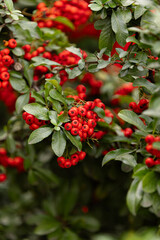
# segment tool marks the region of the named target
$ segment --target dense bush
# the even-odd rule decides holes
[[[159,239],[158,230],[160,211],[160,104],[160,87],[159,83],[160,53],[160,8],[159,1],[123,0],[71,0],[41,1],[21,0],[0,0],[0,101],[1,130],[0,135],[0,186],[1,196],[0,233],[2,239],[13,240],[36,240],[40,239],[57,240],[118,240]]]

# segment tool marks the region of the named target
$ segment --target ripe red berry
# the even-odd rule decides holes
[[[138,104],[138,107],[142,110],[144,110],[148,108],[149,101],[146,99],[141,99]]]
[[[21,48],[26,52],[24,53],[29,53],[31,49],[31,46],[28,44],[25,45]]]
[[[84,100],[85,100],[87,96],[86,95],[85,93],[79,93],[78,95],[79,99]]]
[[[65,159],[64,157],[58,157],[57,160],[58,164],[64,164],[66,160]]]
[[[7,72],[2,72],[1,74],[0,72],[0,77],[2,81],[8,81],[10,77],[10,74]]]
[[[27,53],[24,55],[24,59],[28,60],[29,62],[31,60],[32,56],[32,54],[31,53]]]
[[[126,128],[125,130],[124,128],[124,132],[123,130],[125,137],[130,137],[131,136],[133,132],[131,128]]]
[[[70,131],[72,128],[72,124],[70,123],[65,123],[64,128],[68,131]]]
[[[2,173],[0,175],[0,182],[4,182],[7,178],[6,174]]]
[[[83,125],[82,128],[82,132],[88,132],[89,128],[89,126],[87,125]]]
[[[154,137],[153,135],[147,135],[145,138],[145,142],[151,144],[153,143],[155,138]]]
[[[40,126],[38,124],[32,123],[30,126],[31,131],[32,130],[35,130],[39,128]]]
[[[92,128],[94,128],[96,125],[96,121],[93,119],[89,119],[88,122],[88,126]]]
[[[86,93],[86,87],[83,85],[78,85],[76,89],[78,93]]]
[[[34,123],[40,126],[40,124],[41,126],[43,122],[44,121],[36,118],[34,119]]]
[[[94,112],[93,111],[89,111],[86,113],[86,117],[90,119],[93,119],[94,117]]]
[[[79,129],[77,128],[72,128],[71,130],[71,134],[74,136],[78,135],[79,133]]]
[[[5,148],[0,148],[0,156],[3,156],[7,154],[7,152]]]
[[[131,102],[130,101],[129,106],[133,111],[137,109],[138,107],[136,103],[135,102]]]
[[[23,112],[22,116],[25,121],[27,119],[25,118],[29,115],[28,114],[27,112]]]
[[[28,113],[28,117],[27,115],[25,122],[26,121],[27,124],[30,125],[34,123],[34,121],[35,117],[33,115],[29,114]]]
[[[82,152],[79,152],[79,160],[81,160],[81,161],[86,157],[86,153],[84,151],[80,151]]]
[[[73,127],[78,127],[79,123],[79,121],[77,120],[73,120],[71,124],[72,124]]]
[[[71,156],[71,160],[75,160],[79,161],[79,157],[78,154],[74,153],[76,154],[72,154]]]
[[[66,168],[70,168],[71,166],[72,165],[70,160],[68,159],[67,159],[64,164],[65,169]]]
[[[92,135],[94,132],[94,128],[90,128],[87,133],[89,135],[87,136],[92,136]]]
[[[8,55],[6,55],[2,57],[2,63],[6,66],[10,66],[12,63],[12,58]]]
[[[101,102],[98,102],[96,106],[103,109],[104,111],[105,109],[105,104]]]
[[[17,45],[17,43],[15,39],[10,39],[8,42],[8,47],[13,48],[15,48]]]
[[[78,112],[80,116],[84,117],[85,116],[87,112],[86,108],[85,108],[81,106],[78,108]]]
[[[68,112],[69,116],[72,117],[73,117],[78,115],[78,108],[76,107],[72,107]]]
[[[149,168],[154,166],[155,164],[154,160],[152,159],[154,158],[147,158],[145,161],[146,164]]]

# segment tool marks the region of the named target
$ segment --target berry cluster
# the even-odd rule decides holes
[[[18,171],[20,172],[24,171],[24,167],[23,165],[24,159],[22,157],[18,156],[13,158],[9,157],[8,158],[7,152],[4,148],[0,148],[0,165],[1,165],[6,168],[6,167],[10,167],[17,168]],[[6,179],[7,178],[6,173],[1,173],[0,176],[0,182],[4,182]]]
[[[71,168],[69,167],[77,165],[79,161],[81,161],[85,158],[86,154],[84,151],[77,151],[77,152],[71,155],[70,158],[65,159],[64,157],[58,157],[57,159],[58,165],[62,168]]]
[[[8,84],[7,87],[3,88],[0,88],[0,100],[4,102],[10,112],[13,112],[15,109],[15,104],[17,97],[10,84]]]
[[[106,132],[100,131],[95,132],[95,128],[97,124],[97,122],[104,122],[104,119],[100,118],[94,110],[95,106],[96,107],[102,108],[105,112],[106,117],[109,117],[113,119],[113,114],[109,111],[111,110],[105,109],[105,108],[104,102],[103,104],[100,99],[96,99],[93,101],[81,102],[78,96],[75,96],[77,97],[77,106],[73,106],[68,112],[69,118],[70,116],[70,121],[66,123],[65,124],[64,126],[66,130],[71,132],[71,134],[75,136],[79,135],[81,139],[81,141],[85,141],[87,138],[98,139],[102,138],[103,136]],[[81,85],[78,85],[77,88],[78,93],[81,94],[85,95],[86,90],[85,86]],[[69,97],[74,97],[70,95]]]
[[[133,83],[124,83],[122,86],[115,91],[113,97],[111,101],[111,104],[115,106],[116,105],[118,105],[120,101],[119,96],[123,96],[128,95],[131,93],[132,93],[132,91],[137,87],[133,87]]]
[[[72,1],[64,0],[58,0],[53,3],[52,7],[47,7],[45,3],[43,2],[39,3],[37,6],[37,10],[32,19],[32,20],[37,22],[39,27],[41,28],[45,27],[50,28],[56,28],[66,32],[71,31],[71,29],[62,23],[57,20],[56,22],[56,17],[61,16],[68,18],[73,24],[76,29],[79,25],[86,23],[89,18],[91,14],[91,12],[88,6],[88,3],[83,0],[70,0]]]
[[[152,144],[155,142],[160,142],[160,138],[159,136],[155,137],[152,135],[147,135],[145,138],[145,142],[147,143],[146,148],[147,151],[151,154],[158,158],[157,160],[156,158],[156,160],[150,157],[145,160],[145,162],[148,167],[152,167],[156,165],[160,164],[160,150],[155,149]]]
[[[28,60],[29,61],[33,58],[37,56],[40,56],[47,59],[57,62],[62,65],[64,66],[68,66],[76,64],[78,64],[80,57],[66,50],[62,51],[59,55],[53,54],[45,49],[46,44],[44,44],[36,49],[32,49],[30,45],[27,44],[22,47],[22,48],[25,52],[24,59]],[[42,65],[35,67],[34,71],[34,75],[33,79],[34,81],[38,81],[40,78],[44,77],[49,79],[49,78],[53,77],[53,73],[50,73],[48,68]],[[68,75],[66,71],[64,70],[62,70],[59,72],[61,80],[60,85],[63,85],[68,79]],[[86,52],[81,50],[84,60],[87,56]],[[52,69],[56,68],[54,67],[56,66],[51,66]]]
[[[79,64],[78,63],[80,59],[80,57],[66,50],[62,51],[59,55],[53,55],[52,60],[59,63],[64,66],[68,66],[73,65]],[[68,79],[68,75],[66,71],[64,70],[59,71],[61,80],[60,85],[63,85]],[[81,52],[83,56],[84,60],[87,56],[86,52],[81,50]]]
[[[15,39],[10,39],[9,41],[5,41],[5,46],[10,47],[8,48],[5,48],[4,49],[0,51],[0,89],[1,87],[5,88],[9,83],[9,80],[10,76],[9,71],[8,73],[10,67],[14,62],[14,61],[10,55],[9,56],[10,52],[10,49],[9,48],[14,48],[17,46],[17,43]]]
[[[140,114],[145,110],[147,109],[149,104],[149,100],[145,99],[141,99],[138,104],[135,102],[130,102],[129,106],[131,110],[133,110],[135,113]]]
[[[49,124],[49,121],[42,120],[38,119],[33,115],[26,112],[23,112],[22,116],[26,123],[27,124],[28,124],[30,129],[33,130],[35,130],[42,126]]]
[[[102,87],[103,83],[101,80],[97,80],[94,75],[90,73],[86,73],[81,80],[82,83],[87,83],[90,87],[91,89],[90,94],[92,95],[96,95],[100,93],[100,88]]]

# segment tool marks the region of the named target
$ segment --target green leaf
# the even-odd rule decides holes
[[[147,130],[146,129],[146,126],[144,124],[139,118],[137,114],[132,111],[128,110],[121,110],[118,114],[119,117],[123,120],[135,126],[139,129],[143,131]]]
[[[49,216],[44,216],[41,220],[39,225],[36,228],[34,232],[37,235],[46,235],[53,232],[57,230],[57,228],[61,227],[60,226],[59,222],[58,222],[53,218]]]
[[[114,43],[115,41],[115,35],[113,31],[111,26],[111,22],[110,18],[107,18],[106,21],[106,23],[103,28],[100,35],[99,40],[99,46],[100,50],[107,47],[107,49],[111,51]]]
[[[54,21],[61,23],[67,26],[71,29],[74,30],[75,28],[75,27],[71,21],[67,18],[62,16],[57,16],[59,17],[54,18]]]
[[[17,114],[20,114],[22,111],[24,106],[29,102],[29,99],[30,93],[28,92],[18,97],[16,101],[16,110]]]
[[[160,150],[160,142],[154,142],[152,145],[154,149]]]
[[[22,48],[18,47],[14,48],[14,50],[13,48],[12,53],[17,56],[21,56],[24,55],[24,50]]]
[[[88,5],[92,11],[100,11],[103,7],[103,5],[93,4],[95,3],[91,4]]]
[[[57,91],[56,89],[52,89],[49,93],[50,96],[54,99],[61,102],[65,105],[67,104],[65,99],[62,95],[62,94]]]
[[[14,9],[13,1],[11,0],[5,0],[5,3],[9,11],[12,12]]]
[[[50,60],[42,57],[36,57],[32,58],[32,61],[36,62],[32,64],[31,63],[30,67],[34,67],[42,65],[51,66],[52,65],[59,66],[60,64],[56,62]]]
[[[136,215],[138,209],[140,205],[140,203],[142,199],[142,192],[143,194],[142,187],[142,182],[136,179],[134,179],[127,194],[127,205],[129,209],[133,215]]]
[[[146,11],[148,10],[143,7],[139,5],[138,4],[135,8],[134,13],[134,18],[137,19],[143,15],[145,11]]]
[[[111,19],[112,28],[116,35],[116,39],[119,44],[123,46],[126,44],[126,39],[128,36],[128,32],[127,27],[121,16],[121,14],[118,14],[120,13],[113,11],[115,10],[112,10],[112,14]]]
[[[71,70],[72,69],[68,68],[65,69],[68,74],[69,79],[73,79],[80,75],[82,72],[83,71],[78,68],[80,67],[75,67]]]
[[[16,149],[15,141],[12,134],[8,134],[6,141],[6,145],[8,150],[10,153],[14,153]]]
[[[72,221],[75,226],[80,226],[78,227],[86,230],[90,232],[97,232],[100,228],[100,224],[97,218],[95,218],[91,216],[75,216],[77,217],[73,217],[72,220]]]
[[[48,127],[44,126],[45,127],[41,127],[33,131],[30,136],[28,140],[29,145],[30,144],[34,144],[39,142],[46,138],[53,132],[53,128],[52,127]]]
[[[52,136],[52,145],[51,143],[52,149],[57,156],[60,157],[62,156],[65,150],[66,146],[66,139],[64,133],[63,134],[62,130],[59,131],[55,131]]]
[[[158,177],[156,173],[152,171],[148,173],[144,176],[144,177],[142,181],[143,187],[143,191],[147,193],[152,193],[156,191],[157,187]]]
[[[45,105],[45,101],[43,97],[37,92],[34,90],[31,92],[31,97],[35,98],[36,100],[36,102],[40,103],[44,105]]]
[[[26,112],[31,114],[35,116],[37,118],[41,120],[49,120],[48,112],[49,112],[47,108],[37,103],[32,103],[25,105],[23,108]]]
[[[32,86],[33,78],[34,71],[33,68],[29,68],[29,63],[27,61],[23,60],[24,74],[25,77],[28,82],[29,86],[31,87]]]
[[[124,6],[128,6],[132,4],[135,0],[121,0],[121,4]]]
[[[120,148],[122,149],[119,149],[111,151],[105,155],[102,162],[102,166],[103,166],[107,163],[112,160],[120,160],[121,157],[125,157],[125,155],[132,152],[132,150],[124,149]]]
[[[46,81],[50,83],[57,89],[58,92],[62,93],[62,88],[59,84],[57,80],[53,78],[51,78]]]
[[[63,130],[67,137],[71,142],[74,146],[77,146],[75,147],[79,150],[77,151],[81,151],[82,147],[82,144],[80,140],[80,137],[76,137],[72,136],[70,132],[65,130],[64,128]]]
[[[146,79],[142,78],[137,78],[139,79],[135,79],[133,83],[133,86],[136,87],[136,86],[143,87],[147,89],[149,93],[153,93],[155,91],[156,87],[157,86]]]
[[[80,57],[81,58],[83,58],[82,54],[79,48],[78,48],[71,46],[72,47],[68,47],[65,49],[72,53]]]
[[[53,125],[57,125],[57,112],[55,111],[50,111],[49,113],[49,117],[51,122]]]
[[[10,75],[10,80],[9,78],[10,83],[14,90],[15,90],[21,93],[27,92],[29,89],[27,85],[25,80],[23,79],[15,78],[11,76]]]
[[[102,108],[98,107],[95,107],[94,109],[94,113],[95,111],[100,118],[104,118],[105,116],[105,112]]]

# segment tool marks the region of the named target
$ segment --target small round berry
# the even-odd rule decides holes
[[[40,126],[43,124],[43,120],[42,120],[35,118],[34,121],[34,123]]]
[[[0,176],[0,182],[4,182],[7,178],[6,174],[5,173],[1,173]]]
[[[88,122],[88,126],[92,128],[94,128],[96,125],[96,121],[93,119],[89,119]]]
[[[123,133],[124,131],[124,136],[129,138],[129,136],[130,138],[133,132],[131,128],[128,128],[124,129]]]
[[[70,168],[72,165],[70,160],[68,159],[67,159],[64,164],[65,169],[66,168]]]
[[[74,136],[78,135],[79,133],[79,129],[77,128],[72,128],[71,130],[71,134]]]
[[[81,106],[78,108],[78,111],[79,115],[83,117],[86,116],[87,111],[86,108],[85,108]]]
[[[27,112],[23,112],[22,116],[25,121],[27,119],[25,118],[29,115],[28,114]]]
[[[72,154],[71,156],[71,160],[75,160],[79,161],[79,157],[78,154],[74,153],[76,154]]]
[[[24,53],[29,53],[31,49],[31,46],[28,44],[25,45],[21,48],[26,52]]]
[[[89,111],[86,113],[86,117],[89,119],[93,119],[94,117],[94,112],[93,111]]]
[[[15,39],[10,39],[8,42],[8,47],[13,48],[15,48],[17,45],[17,43]]]
[[[138,107],[136,103],[135,102],[131,102],[130,101],[129,106],[133,111],[137,109]]]
[[[66,160],[65,159],[64,157],[58,157],[57,160],[58,164],[64,164]]]
[[[81,161],[86,157],[86,153],[84,151],[80,151],[82,152],[79,152],[79,160]]]
[[[72,107],[68,112],[69,116],[72,117],[73,117],[78,115],[78,108],[76,107]]]
[[[72,124],[70,123],[65,123],[64,128],[68,131],[70,131],[72,128]]]
[[[94,128],[89,128],[88,133],[87,131],[88,136],[92,136],[94,132]]]
[[[72,124],[73,127],[78,127],[79,123],[79,121],[77,120],[73,120],[71,124]]]
[[[154,158],[150,158],[150,157],[146,159],[145,162],[145,163],[149,168],[154,166],[155,164],[154,160],[152,159]]]
[[[0,77],[2,81],[8,81],[10,77],[10,74],[7,72],[2,72],[1,74],[0,72]]]
[[[78,85],[76,89],[78,93],[86,93],[86,87],[83,85]]]
[[[34,123],[34,121],[35,117],[33,115],[29,114],[28,113],[28,117],[27,115],[25,122],[26,121],[27,124],[30,125]]]
[[[154,137],[153,135],[147,135],[145,138],[145,142],[151,144],[153,143],[155,138]]]
[[[87,125],[83,125],[82,128],[82,132],[88,132],[89,128],[89,126]]]

